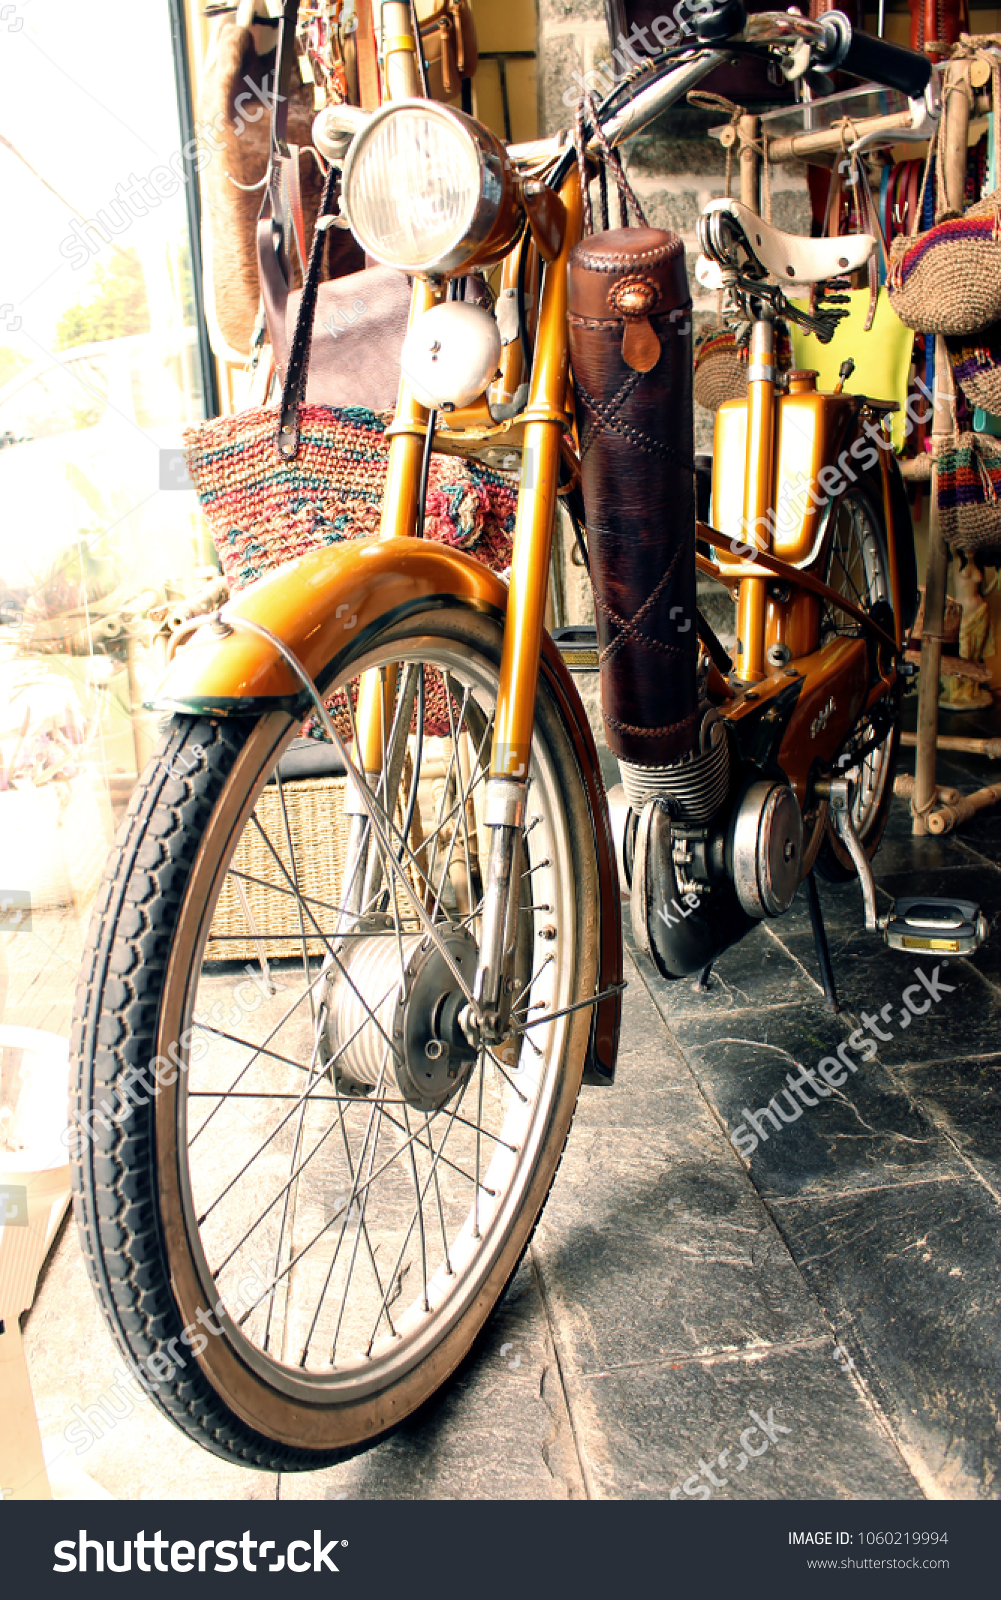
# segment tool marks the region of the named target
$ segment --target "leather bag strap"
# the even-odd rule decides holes
[[[305,229],[300,166],[301,152],[299,146],[289,145],[289,158],[286,164],[286,173],[289,192],[291,219],[302,273],[304,278],[307,266],[307,255],[305,243]]]
[[[277,54],[275,90],[272,105],[270,169],[257,225],[257,252],[261,293],[273,351],[280,366],[286,349],[285,318],[291,275],[286,245],[288,219],[284,185],[288,183],[291,199],[292,219],[303,276],[306,272],[305,233],[297,146],[294,157],[287,142],[288,108],[294,59],[299,0],[285,0]]]
[[[299,0],[285,0],[278,44],[275,91],[272,119],[272,154],[288,155],[287,139],[288,105],[291,87],[299,6]]]
[[[318,286],[326,230],[334,219],[334,195],[339,173],[332,165],[328,172],[314,231],[299,311],[289,356],[279,416],[277,443],[279,455],[286,460],[294,459],[298,449],[298,407],[305,397]]]
[[[280,208],[281,158],[274,159],[257,224],[257,247],[260,287],[270,339],[277,363],[283,365],[286,349],[285,319],[289,290],[285,269],[287,259],[283,262],[283,227],[281,210],[275,215],[275,195],[278,194]]]

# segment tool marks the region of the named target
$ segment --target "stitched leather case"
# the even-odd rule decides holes
[[[603,716],[609,747],[622,759],[641,765],[668,765],[688,753],[695,743],[697,723],[696,665],[697,661],[693,455],[691,302],[682,240],[659,229],[633,228],[595,234],[576,246],[570,257],[570,337],[591,572],[598,634]]]

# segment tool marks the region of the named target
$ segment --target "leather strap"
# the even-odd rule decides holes
[[[277,443],[280,456],[286,460],[294,459],[298,449],[298,406],[305,398],[316,301],[326,228],[324,220],[334,214],[333,199],[339,173],[332,165],[328,173],[314,231],[298,316],[289,357],[279,416]]]
[[[301,182],[300,155],[300,147],[289,144],[289,158],[286,168],[286,172],[289,189],[291,219],[302,273],[304,279],[307,266],[307,255],[305,243],[305,229]]]
[[[371,0],[358,0],[357,13],[358,24],[355,35],[359,91],[362,108],[369,111],[377,109],[381,102],[381,93],[374,23]]]
[[[918,194],[922,164],[917,160],[911,160],[906,164],[908,169],[906,201],[905,199],[907,225],[902,231],[906,231],[915,213],[918,201]]]
[[[284,5],[277,56],[275,95],[272,119],[272,152],[285,156],[289,154],[287,140],[288,106],[291,87],[299,6],[299,0],[284,0]]]
[[[286,346],[285,315],[292,273],[287,250],[288,218],[283,185],[288,182],[292,224],[304,280],[307,266],[298,148],[287,144],[288,107],[294,58],[299,0],[285,0],[277,56],[275,94],[272,109],[270,170],[257,225],[257,248],[260,285],[272,347],[279,365]]]
[[[892,236],[891,216],[894,168],[892,165],[885,165],[882,170],[880,176],[880,193],[879,202],[883,223],[884,235],[888,241]]]
[[[289,291],[287,255],[284,248],[284,212],[281,193],[282,157],[275,156],[257,224],[257,249],[260,286],[271,344],[278,364],[283,364],[286,348],[285,317]]]

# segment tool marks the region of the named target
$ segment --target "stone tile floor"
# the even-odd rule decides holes
[[[612,1091],[585,1090],[563,1164],[531,1249],[477,1348],[431,1404],[380,1447],[340,1468],[281,1478],[228,1465],[189,1443],[131,1389],[116,1387],[116,1355],[85,1278],[72,1224],[64,1228],[26,1325],[26,1348],[56,1493],[141,1498],[847,1498],[998,1498],[998,1236],[1001,1217],[1001,812],[988,813],[951,838],[913,840],[905,807],[896,801],[876,870],[882,892],[970,893],[993,922],[990,942],[973,958],[942,970],[954,990],[891,1037],[846,1085],[741,1158],[727,1136],[744,1115],[780,1092],[793,1065],[814,1066],[859,1026],[861,1011],[897,1017],[916,962],[863,934],[857,885],[820,889],[844,1010],[834,1018],[824,1008],[804,903],[724,956],[705,996],[687,982],[666,986],[633,951],[617,1082]],[[42,1026],[61,1027],[57,962],[72,959],[72,933],[43,929],[50,952],[31,981],[50,1012]],[[988,780],[986,763],[942,761],[939,778],[969,790]],[[12,997],[29,981],[21,962],[9,971]]]

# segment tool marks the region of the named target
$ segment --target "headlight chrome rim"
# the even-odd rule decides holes
[[[342,181],[342,209],[356,240],[371,258],[414,276],[452,277],[473,267],[489,266],[502,259],[516,242],[524,219],[520,201],[516,175],[504,145],[490,130],[455,108],[425,99],[393,100],[379,109],[353,139],[345,157]],[[479,183],[453,232],[453,241],[444,252],[404,261],[380,247],[379,240],[360,230],[351,209],[351,193],[358,167],[373,139],[389,119],[415,113],[445,123],[466,139],[475,157]]]

